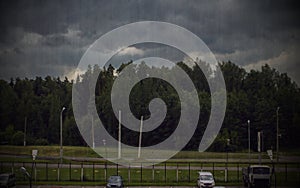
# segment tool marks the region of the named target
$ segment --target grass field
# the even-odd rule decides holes
[[[89,147],[76,147],[64,146],[64,163],[72,164],[73,166],[60,169],[60,180],[58,183],[58,170],[57,166],[59,162],[59,146],[0,146],[0,158],[1,168],[0,172],[7,172],[12,171],[17,174],[18,182],[26,184],[26,180],[19,171],[22,164],[27,164],[27,169],[31,172],[31,167],[32,158],[31,153],[33,149],[38,149],[38,156],[36,162],[43,165],[36,168],[37,179],[36,180],[37,184],[45,184],[74,185],[78,184],[83,185],[104,185],[108,176],[118,174],[123,176],[127,185],[195,185],[197,177],[197,173],[200,169],[205,168],[214,173],[217,184],[224,184],[224,174],[226,153],[186,151],[182,151],[175,155],[172,159],[167,162],[168,167],[165,172],[163,167],[165,164],[163,163],[155,165],[155,169],[143,168],[145,169],[134,168],[128,169],[127,167],[111,168],[94,168],[88,167],[80,168],[79,164],[104,164],[105,161]],[[300,156],[300,152],[295,151],[279,153],[283,156],[295,158],[297,163],[287,163],[277,164],[277,167],[291,169],[298,169],[298,171],[285,171],[277,172],[277,183],[282,185],[286,184],[291,185],[296,185],[300,183],[299,162],[298,157]],[[237,161],[227,164],[231,169],[228,173],[229,183],[225,184],[241,185],[242,179],[241,168],[247,166],[247,163],[239,163],[239,160],[247,161],[248,157],[248,152],[241,152],[239,153],[228,153],[229,161]],[[252,162],[258,162],[258,153],[251,153]],[[262,156],[264,161],[270,162],[269,158],[265,152]],[[79,157],[81,160],[72,161],[72,157]],[[194,168],[187,170],[188,162]],[[47,164],[55,164],[51,166],[44,166]],[[178,165],[178,171],[174,168]],[[48,159],[50,156],[55,158]]]
[[[6,154],[13,155],[26,155],[31,156],[32,149],[38,149],[38,156],[42,156],[45,157],[50,156],[55,157],[59,157],[60,147],[58,146],[12,146],[4,145],[0,147],[0,155]],[[181,151],[171,158],[173,159],[226,159],[226,152],[208,152],[186,151]],[[63,146],[64,153],[62,154],[67,157],[77,157],[98,158],[102,158],[98,154],[88,147]],[[248,152],[237,152],[235,153],[229,153],[228,156],[231,159],[248,159]],[[300,151],[294,151],[281,152],[280,154],[284,156],[300,156]],[[250,156],[254,159],[258,159],[258,152],[252,152]],[[262,159],[268,159],[266,152],[262,152]],[[114,152],[108,148],[107,149],[108,152]]]
[[[36,168],[36,171],[31,169],[30,167],[26,167],[29,172],[34,178],[36,173],[36,184],[43,184],[46,182],[57,182],[54,184],[67,185],[74,185],[78,184],[83,185],[103,185],[106,183],[106,179],[111,175],[120,174],[124,179],[126,185],[195,185],[197,177],[197,172],[201,169],[194,169],[188,170],[183,168],[184,164],[177,169],[162,169],[157,166],[152,169],[129,168],[125,167],[113,168],[81,168],[77,166],[68,168],[61,168],[59,182],[58,179],[58,167],[51,167],[41,166]],[[277,180],[277,185],[296,185],[300,183],[300,172],[276,172]],[[242,185],[242,179],[241,166],[239,170],[229,170],[228,175],[228,184],[238,185]],[[16,174],[18,182],[26,183],[26,178],[20,173],[20,166],[15,165],[12,170],[12,166],[1,166],[0,173],[5,172],[12,171]],[[207,170],[213,172],[217,184],[224,185],[224,170]]]

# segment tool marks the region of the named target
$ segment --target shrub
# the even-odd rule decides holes
[[[34,142],[34,145],[39,145],[44,146],[49,144],[47,139],[40,138],[38,139]]]
[[[18,131],[14,134],[13,135],[11,139],[11,143],[14,145],[20,145],[18,146],[23,145],[24,141],[24,133],[22,131]]]

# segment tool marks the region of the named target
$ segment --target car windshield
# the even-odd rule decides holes
[[[253,168],[253,173],[256,174],[269,174],[270,173],[270,169],[265,167],[257,167]]]
[[[119,176],[111,176],[108,181],[110,182],[108,183],[114,183],[121,182],[121,177]]]
[[[200,178],[200,180],[213,180],[213,177],[210,175],[201,175]]]

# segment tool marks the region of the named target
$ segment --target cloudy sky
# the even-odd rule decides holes
[[[214,1],[176,1],[172,0],[158,1],[125,0],[121,1],[114,0],[102,1],[88,1],[82,0],[66,1],[51,0],[45,1],[31,0],[15,1],[0,1],[0,79],[7,79],[14,77],[26,77],[33,78],[37,76],[67,76],[71,77],[83,54],[93,42],[104,34],[113,29],[129,23],[148,20],[169,22],[184,27],[194,33],[204,41],[220,62],[229,60],[247,69],[258,69],[266,63],[282,72],[287,72],[290,77],[300,85],[299,63],[300,55],[300,23],[299,18],[300,8],[295,1],[277,1],[271,0],[263,1],[259,0],[255,1],[226,0]],[[136,47],[131,47],[119,53],[122,55],[143,55],[147,50]],[[155,45],[150,48],[155,48]]]

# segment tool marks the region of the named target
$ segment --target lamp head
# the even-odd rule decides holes
[[[25,167],[21,167],[20,170],[20,171],[30,179],[31,177],[27,171]]]

